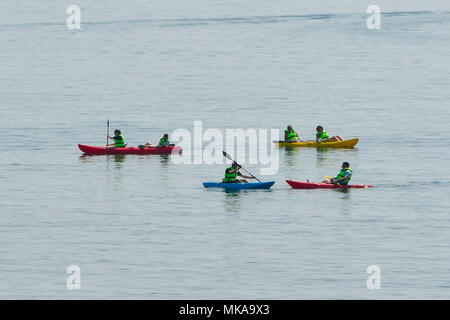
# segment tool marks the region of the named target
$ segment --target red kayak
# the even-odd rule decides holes
[[[338,189],[359,188],[371,188],[374,186],[370,185],[353,185],[341,186],[332,184],[322,183],[318,183],[302,182],[290,180],[286,180],[286,181],[292,188],[297,189]]]
[[[180,146],[156,147],[150,147],[142,149],[138,147],[126,147],[122,148],[110,147],[106,148],[106,147],[91,146],[78,144],[79,149],[87,155],[109,155],[128,154],[143,155],[158,154],[162,154],[181,153],[182,149]]]

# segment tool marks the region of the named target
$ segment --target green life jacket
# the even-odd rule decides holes
[[[231,166],[225,170],[225,177],[223,181],[224,182],[231,182],[235,181],[238,175],[238,171],[236,171],[233,173],[229,173],[227,172],[229,168],[231,171],[236,170]]]
[[[337,180],[342,178],[346,176],[345,175],[346,171],[350,171],[350,177],[348,177],[340,183],[345,184],[347,184],[350,180],[352,176],[352,169],[348,168],[344,168],[346,169],[341,169],[341,170],[338,175],[337,175],[335,179]]]
[[[171,144],[170,143],[169,139],[165,139],[163,138],[165,137],[161,138],[159,142],[159,146],[163,146],[165,142],[166,143],[167,141],[167,144]]]
[[[125,146],[124,136],[121,134],[119,135],[120,139],[115,139],[115,147],[117,147],[121,148]]]
[[[325,140],[329,139],[329,137],[328,133],[324,130],[323,129],[322,133],[318,132],[316,133],[316,137],[320,138],[321,140]]]
[[[285,130],[285,133],[287,133],[287,141],[294,141],[299,139],[298,135],[294,130],[292,131]]]

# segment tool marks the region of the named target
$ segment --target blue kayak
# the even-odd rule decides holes
[[[252,183],[234,183],[212,182],[205,182],[203,183],[204,187],[209,188],[222,188],[235,190],[250,189],[268,189],[276,182],[272,181],[268,181],[270,182]]]

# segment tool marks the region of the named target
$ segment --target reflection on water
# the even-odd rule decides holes
[[[170,179],[168,174],[169,170],[170,159],[170,155],[160,155],[159,162],[161,169],[159,170],[160,174],[158,174],[159,179],[159,183],[164,184],[170,184]]]
[[[236,212],[241,211],[241,198],[242,194],[243,193],[238,190],[234,190],[226,189],[224,191],[225,198],[224,196],[224,205],[225,211]]]
[[[346,189],[334,189],[338,192],[340,192],[344,194],[344,196],[340,199],[342,199],[346,200],[350,198],[349,193],[350,189],[348,188],[344,188]]]
[[[160,155],[160,163],[162,168],[167,168],[169,167],[170,159],[170,155],[166,154],[162,154],[164,155]]]
[[[103,156],[93,155],[87,155],[83,154],[83,155],[79,157],[79,161],[87,163],[89,162],[93,162],[97,160],[103,159],[104,156],[105,157],[108,170],[109,169],[109,165],[111,161],[115,164],[115,168],[120,169],[123,167],[123,163],[125,160],[126,155],[109,155]]]
[[[124,192],[123,179],[123,171],[121,170],[123,167],[126,155],[107,155],[106,160],[107,176],[107,185],[112,188],[112,190],[116,191]],[[112,164],[114,168],[119,170],[110,170],[110,164]]]
[[[109,167],[109,164],[110,160],[113,160],[114,164],[114,167],[117,169],[121,169],[123,166],[124,160],[125,162],[126,155],[108,155],[106,156],[107,162],[107,167]]]
[[[317,148],[316,151],[316,157],[317,163],[319,166],[325,162],[327,158],[326,156],[329,151],[329,149],[327,148]]]
[[[85,163],[89,162],[89,161],[91,157],[88,156],[84,154],[80,156],[79,157],[79,161],[83,162],[87,162]]]
[[[285,153],[284,162],[285,166],[291,167],[296,166],[299,153],[299,148],[291,147],[285,147]]]
[[[350,189],[346,188],[348,189],[335,189],[335,191],[341,193],[340,198],[340,199],[345,201],[340,202],[339,208],[339,212],[344,215],[346,216],[350,215],[353,210],[352,211],[351,200],[351,196],[350,198],[351,193]]]
[[[125,155],[114,155],[114,162],[122,162],[120,163],[124,162],[125,158]]]
[[[330,150],[330,148],[316,148],[317,154],[319,155],[328,153]]]

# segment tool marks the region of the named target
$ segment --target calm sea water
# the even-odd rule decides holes
[[[368,2],[353,1],[245,1],[126,1],[75,1],[82,9],[82,30],[71,31],[66,28],[66,3],[47,1],[31,4],[24,0],[0,2],[0,132],[2,136],[0,182],[0,299],[39,298],[260,299],[337,299],[450,298],[450,219],[449,214],[450,166],[449,138],[450,8],[448,1],[377,1],[382,11],[381,30],[367,30],[366,23]],[[165,156],[83,157],[76,144],[104,145],[107,117],[111,117],[112,128],[121,128],[130,146],[158,140],[162,134],[182,127],[192,131],[194,120],[203,121],[203,128],[282,128],[291,123],[304,138],[313,138],[316,125],[321,124],[333,135],[361,138],[356,150],[280,149],[278,174],[260,178],[277,181],[271,190],[234,193],[204,190],[201,182],[221,179],[225,165],[175,165]],[[351,162],[354,183],[376,185],[371,189],[342,192],[331,190],[291,190],[284,179],[321,181],[326,175],[335,175],[344,160]],[[378,265],[381,270],[381,290],[369,290],[366,286],[368,265]],[[78,265],[81,269],[81,290],[67,290],[67,266]],[[259,165],[247,165],[248,171],[259,173]]]

